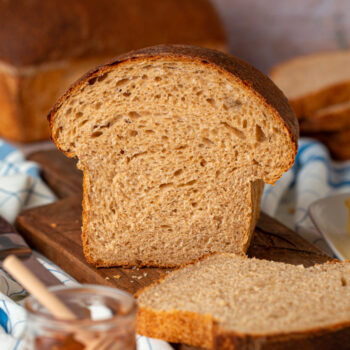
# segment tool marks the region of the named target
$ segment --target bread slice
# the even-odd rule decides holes
[[[234,57],[212,50],[190,46],[157,46],[129,53],[89,73],[74,85],[55,105],[50,115],[52,137],[57,146],[69,156],[77,156],[84,174],[83,231],[82,235],[85,255],[89,262],[98,266],[122,265],[126,266],[141,265],[169,267],[178,266],[212,252],[246,252],[258,215],[263,182],[273,183],[293,164],[297,148],[298,124],[287,100],[269,79],[246,63]]]
[[[242,350],[257,349],[348,349],[350,336],[350,264],[341,262],[327,263],[307,268],[283,263],[244,257],[231,254],[216,254],[171,273],[156,283],[140,291],[137,295],[139,307],[137,322],[137,332],[147,336],[209,348]]]
[[[350,100],[342,103],[337,104],[326,107],[319,110],[307,118],[301,121],[300,125],[301,131],[306,132],[334,131],[340,131],[346,129],[350,129]]]
[[[289,100],[298,118],[308,117],[318,110],[333,104],[341,103],[350,100],[350,50],[320,53],[299,57],[282,63],[274,67],[270,74],[271,78],[283,91]]]

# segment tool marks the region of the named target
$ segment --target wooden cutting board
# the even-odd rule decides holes
[[[43,177],[60,199],[53,204],[24,211],[18,216],[16,225],[31,247],[39,251],[66,271],[81,283],[90,283],[114,286],[132,293],[156,280],[161,275],[165,273],[166,269],[152,268],[129,269],[121,268],[95,268],[87,263],[83,255],[81,239],[80,240],[81,228],[82,173],[76,169],[74,160],[66,158],[63,154],[55,150],[34,153],[28,158],[41,164]],[[276,220],[263,213],[261,213],[254,237],[248,251],[248,256],[309,266],[318,263],[323,263],[331,258],[322,252]]]

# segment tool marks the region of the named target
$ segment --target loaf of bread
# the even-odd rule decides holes
[[[328,147],[331,154],[334,159],[339,160],[345,160],[350,159],[350,127],[342,130],[333,132],[311,132],[306,135],[308,136],[317,139],[322,142]]]
[[[55,101],[67,88],[73,82],[89,69],[122,52],[150,45],[171,43],[192,44],[226,50],[224,34],[218,17],[209,0],[47,0],[11,0],[0,1],[0,136],[16,141],[32,141],[49,138],[49,133],[45,117]]]
[[[318,110],[325,107],[350,100],[350,50],[320,53],[295,58],[277,65],[272,70],[270,74],[271,78],[276,84],[284,92],[293,108],[298,118],[308,118]]]
[[[320,132],[337,131],[341,131],[345,129],[350,129],[350,100],[342,103],[332,105],[318,110],[307,118],[301,120],[301,129],[305,132]]]
[[[78,166],[84,173],[83,225],[82,234],[85,255],[88,261],[97,266],[121,265],[126,266],[142,265],[167,267],[178,266],[213,252],[245,252],[249,244],[259,212],[259,203],[264,182],[273,183],[292,166],[297,150],[298,123],[284,95],[267,77],[243,61],[217,51],[197,47],[176,45],[151,47],[126,54],[90,72],[72,86],[58,101],[49,115],[52,138],[58,147],[69,156],[79,158]]]
[[[158,282],[142,290],[137,294],[139,307],[137,322],[137,330],[139,334],[162,339],[172,342],[179,342],[212,349],[229,350],[249,350],[253,349],[266,350],[274,349],[293,350],[320,349],[324,350],[349,349],[350,329],[350,262],[333,262],[307,268],[278,262],[248,258],[231,254],[217,254],[170,273]]]

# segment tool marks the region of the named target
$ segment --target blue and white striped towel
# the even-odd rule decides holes
[[[262,210],[278,219],[316,245],[329,252],[328,247],[314,227],[307,214],[308,207],[313,201],[325,196],[335,193],[350,191],[350,162],[337,163],[332,161],[326,148],[320,143],[310,139],[301,139],[296,162],[292,169],[287,173],[273,186],[266,186],[262,201]],[[12,222],[20,210],[34,206],[46,204],[55,200],[54,195],[39,178],[38,166],[31,162],[26,161],[21,153],[11,146],[0,140],[0,214]],[[26,294],[22,288],[13,279],[0,269],[0,349],[17,350],[23,347],[21,340],[25,327],[25,313],[19,302]],[[172,348],[166,343],[143,337],[138,336],[138,349],[146,350],[167,350]],[[37,254],[39,260],[65,284],[70,285],[77,283],[66,273],[43,257]]]
[[[264,212],[276,218],[287,226],[295,231],[312,243],[330,254],[332,254],[330,249],[314,226],[308,214],[308,208],[311,203],[321,198],[340,193],[350,192],[350,161],[344,162],[336,162],[331,160],[328,150],[324,145],[312,139],[302,138],[299,143],[299,149],[294,166],[277,182],[275,186],[269,185],[265,186],[261,207]]]

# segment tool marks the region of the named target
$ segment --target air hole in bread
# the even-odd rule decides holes
[[[150,129],[145,130],[145,133],[148,134],[154,134],[155,133],[154,130]]]
[[[204,137],[203,136],[202,140],[205,145],[210,146],[214,145],[214,142],[208,138]]]
[[[256,162],[256,158],[255,160],[254,157],[252,161],[254,165],[258,165],[259,167],[260,164],[257,160]]]
[[[145,80],[149,77],[145,74],[143,74],[141,78],[144,80]]]
[[[159,76],[157,76],[153,79],[157,82],[158,82],[162,80],[163,79]]]
[[[143,155],[147,154],[147,152],[145,151],[143,152],[136,153],[128,160],[132,160]]]
[[[97,79],[97,77],[93,77],[88,80],[88,84],[91,85],[95,84],[95,83]]]
[[[129,91],[126,92],[125,93],[124,91],[123,96],[128,97],[131,95],[131,92]]]
[[[164,183],[159,185],[160,190],[161,189],[165,189],[172,186],[174,184],[171,182],[169,183]]]
[[[130,136],[134,137],[138,135],[138,132],[135,130],[130,130],[129,133]]]
[[[266,140],[266,136],[261,127],[257,123],[256,128],[256,140],[260,143],[265,141]]]
[[[69,108],[66,113],[66,115],[68,115],[72,112],[72,108]]]
[[[213,220],[217,222],[216,223],[217,228],[219,228],[221,226],[223,218],[221,217],[223,216],[215,216],[214,215]]]
[[[234,135],[239,138],[241,139],[245,139],[245,136],[243,132],[237,128],[232,126],[226,122],[221,122],[220,124],[222,125]]]
[[[179,169],[174,172],[174,176],[176,176],[180,175],[183,171],[183,169]]]
[[[243,128],[247,128],[247,121],[245,118],[243,121],[243,125],[242,126]]]
[[[169,139],[168,136],[164,135],[162,137],[163,142],[164,141],[165,141]]]
[[[193,202],[191,203],[192,207],[196,208],[198,205],[198,203],[197,202]]]
[[[100,131],[96,131],[92,133],[91,136],[92,138],[96,138],[102,135],[104,133]]]
[[[200,161],[200,165],[203,167],[208,163],[203,159]]]
[[[160,96],[162,95],[159,94],[155,95],[156,100],[157,99],[160,99],[162,97]]]
[[[128,116],[132,119],[137,119],[141,117],[141,115],[135,111],[130,111],[128,114]]]
[[[96,110],[101,109],[99,108],[103,105],[102,104],[101,102],[97,102],[94,107],[95,107]]]
[[[206,100],[211,106],[215,108],[216,107],[216,103],[215,99],[211,98],[207,98]]]
[[[119,87],[125,84],[130,80],[126,78],[124,79],[122,79],[118,80],[115,86],[118,87]]]
[[[189,146],[185,145],[181,145],[177,147],[176,146],[175,150],[182,150],[187,148]]]
[[[186,183],[180,184],[177,186],[179,187],[192,186],[193,185],[197,182],[196,180],[192,180]]]
[[[345,278],[343,277],[341,277],[341,282],[342,286],[345,286],[343,287],[347,286],[347,282]]]
[[[79,111],[79,113],[78,111],[75,115],[77,119],[83,116],[83,113]]]
[[[215,174],[215,177],[218,178],[220,174],[220,170],[217,170]]]
[[[55,133],[55,139],[59,139],[58,138],[63,129],[63,127],[61,126],[58,128],[57,129]]]
[[[105,73],[99,76],[97,80],[100,82],[104,80],[108,77],[108,72]]]

